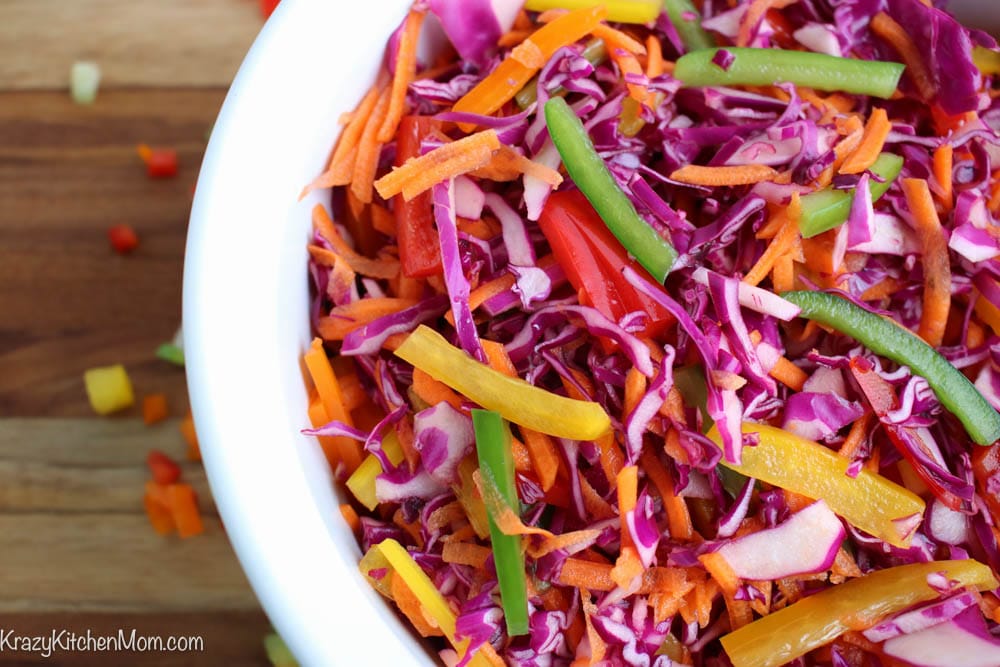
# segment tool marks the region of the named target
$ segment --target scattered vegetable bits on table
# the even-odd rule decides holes
[[[386,47],[388,65],[345,122],[327,169],[303,191],[333,188],[314,209],[310,256],[314,342],[306,354],[311,429],[352,501],[340,508],[362,545],[361,574],[399,609],[447,665],[676,665],[760,667],[783,665],[1000,665],[998,574],[1000,567],[1000,171],[999,51],[995,41],[921,0],[611,0],[433,1],[415,3]],[[441,24],[452,48],[432,61],[419,56],[421,26],[430,13]],[[174,490],[158,508],[184,533],[183,494]]]

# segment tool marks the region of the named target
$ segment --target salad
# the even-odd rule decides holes
[[[976,666],[1000,665],[1000,260],[1000,85],[1000,51],[992,37],[963,26],[930,0],[417,0],[386,46],[385,67],[344,125],[327,168],[306,190],[330,188],[329,204],[315,206],[309,247],[314,341],[307,353],[312,430],[351,501],[341,507],[361,546],[360,571],[401,613],[445,665]],[[421,45],[435,29],[448,39],[443,53],[427,55]]]

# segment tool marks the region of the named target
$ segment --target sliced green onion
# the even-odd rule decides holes
[[[677,258],[677,253],[671,244],[642,219],[629,199],[619,186],[596,150],[584,126],[571,107],[561,98],[552,98],[545,105],[545,116],[551,139],[556,147],[571,178],[590,202],[608,228],[655,280],[663,282]]]
[[[492,547],[507,631],[512,636],[527,634],[529,630],[527,594],[524,557],[519,536],[503,534],[487,506]],[[472,409],[472,415],[480,473],[485,477],[484,482],[492,484],[506,504],[517,512],[519,505],[515,481],[515,471],[512,453],[510,432],[499,414],[490,410]]]
[[[682,41],[687,51],[693,51],[715,47],[715,40],[701,27],[701,17],[690,0],[664,0],[663,7]]]
[[[782,294],[784,298],[801,308],[800,316],[824,324],[852,337],[875,353],[907,366],[915,374],[924,378],[934,391],[943,406],[961,421],[972,440],[981,445],[990,445],[1000,439],[1000,415],[974,386],[971,381],[929,345],[912,333],[890,320],[866,310],[855,304],[829,293],[805,291],[795,291]]]
[[[70,75],[70,91],[72,99],[76,104],[85,105],[93,104],[96,99],[101,76],[100,68],[96,63],[83,61],[79,61],[72,64]]]
[[[183,349],[174,343],[168,342],[158,346],[155,352],[156,357],[173,364],[184,367],[185,363],[185,359]]]
[[[825,91],[841,91],[887,98],[894,93],[904,68],[900,63],[845,58],[810,52],[766,48],[727,47],[723,49],[736,57],[726,69],[712,62],[719,49],[703,49],[686,54],[677,60],[673,76],[688,86],[746,85],[763,86],[786,82]]]
[[[587,43],[580,55],[596,67],[606,61],[608,56],[604,41],[600,39],[594,39]],[[521,110],[525,109],[537,101],[537,87],[540,76],[536,75],[515,95],[515,100]],[[552,96],[562,96],[567,92],[561,86],[552,92]]]
[[[573,11],[580,9],[588,9],[602,4],[608,12],[607,21],[614,21],[618,23],[652,23],[660,13],[660,0],[526,0],[523,7],[530,12],[543,12],[552,9],[566,9]]]
[[[801,198],[801,209],[800,232],[805,239],[837,227],[847,221],[854,196],[854,190],[841,190],[829,187],[806,195]],[[894,154],[882,153],[869,170],[884,182],[870,179],[868,183],[873,202],[878,200],[889,188],[902,169],[903,158]]]

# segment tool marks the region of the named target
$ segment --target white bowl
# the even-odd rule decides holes
[[[213,494],[230,539],[256,593],[274,625],[303,665],[331,666],[429,664],[427,652],[358,572],[359,548],[338,510],[343,494],[335,488],[315,439],[298,434],[307,424],[307,400],[300,359],[310,339],[306,265],[311,209],[321,195],[296,202],[301,188],[323,169],[339,129],[338,115],[354,108],[374,79],[388,37],[405,14],[410,1],[285,0],[262,31],[240,69],[219,116],[202,166],[189,229],[184,280],[185,346],[191,402]]]

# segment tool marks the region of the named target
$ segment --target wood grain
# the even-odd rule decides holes
[[[121,362],[127,366],[138,395],[165,391],[175,415],[187,408],[183,371],[154,358],[156,345],[172,338],[180,322],[182,261],[191,194],[208,131],[225,94],[220,90],[161,90],[153,91],[108,91],[93,108],[73,105],[66,95],[53,92],[0,93],[0,302],[0,415],[39,416],[92,416],[82,385],[82,372],[89,367]],[[149,180],[134,148],[140,142],[177,148],[181,165],[178,178],[166,180]],[[119,222],[131,223],[140,237],[140,248],[124,258],[111,251],[105,230]],[[138,415],[138,408],[124,414]]]
[[[67,89],[70,66],[77,60],[93,60],[102,68],[102,88],[125,87],[228,86],[262,23],[257,0],[172,0],[165,2],[146,0],[4,0],[0,5],[0,53],[6,54],[0,61],[0,89]]]

